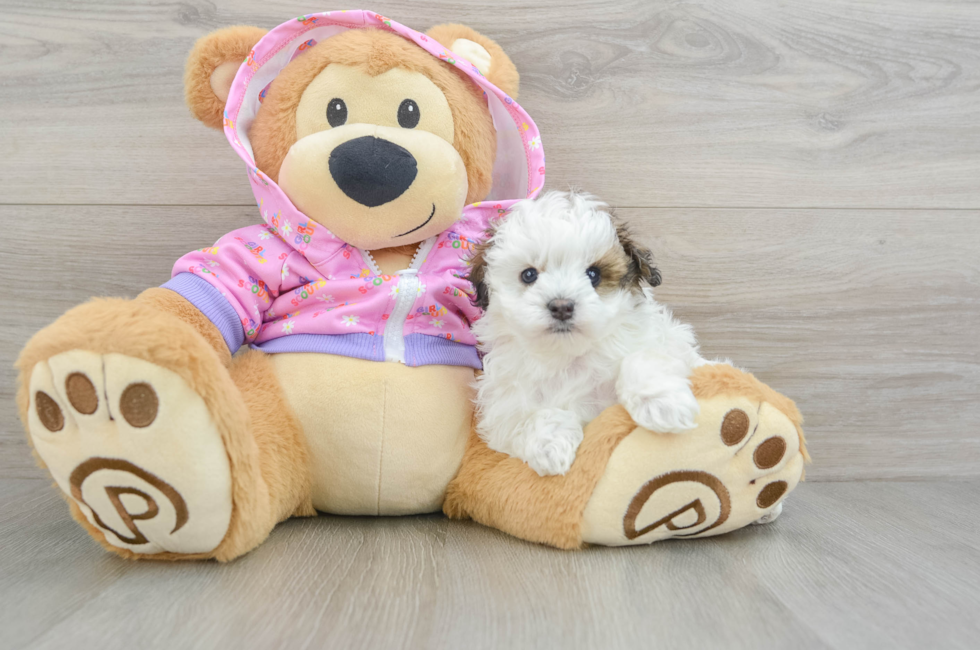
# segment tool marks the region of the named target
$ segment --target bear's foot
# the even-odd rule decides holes
[[[173,554],[207,557],[221,544],[230,526],[232,514],[232,484],[229,457],[215,421],[201,396],[177,373],[147,361],[118,353],[99,354],[77,349],[59,353],[35,364],[30,376],[27,424],[34,447],[65,495],[87,519],[91,533],[109,545],[138,555]]]
[[[567,549],[579,548],[588,543],[608,545],[644,544],[672,537],[697,537],[721,534],[756,522],[767,523],[780,514],[782,500],[801,481],[807,456],[800,415],[792,401],[747,374],[726,364],[700,366],[691,376],[692,389],[701,409],[694,429],[680,436],[654,432],[638,427],[621,404],[608,408],[585,427],[583,438],[569,472],[560,476],[541,477],[519,459],[492,451],[473,432],[458,475],[448,488],[444,511],[452,518],[470,518],[527,540]]]
[[[804,459],[796,424],[769,402],[725,395],[700,400],[701,409],[696,428],[681,437],[659,434],[636,428],[618,444],[584,511],[581,533],[583,542],[607,545],[643,544],[673,537],[698,537],[722,534],[755,522],[770,522],[778,515],[783,497],[796,487],[803,474]]]

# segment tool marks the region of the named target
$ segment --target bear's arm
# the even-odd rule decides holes
[[[218,327],[194,305],[181,295],[171,290],[158,287],[145,290],[135,300],[152,307],[157,310],[173,315],[193,327],[217,352],[225,365],[230,362],[232,353],[224,337]]]
[[[254,225],[234,231],[222,237],[212,246],[190,252],[175,262],[171,280],[162,286],[161,290],[171,292],[174,296],[153,292],[145,299],[154,301],[155,306],[178,316],[195,326],[198,331],[204,331],[208,340],[222,339],[232,355],[243,345],[255,341],[274,300],[279,297],[285,277],[294,275],[288,271],[287,260],[297,252],[266,225]]]

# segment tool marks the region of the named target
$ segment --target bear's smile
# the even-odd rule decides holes
[[[433,218],[435,214],[436,209],[435,202],[432,205],[432,210],[429,216],[423,223],[408,231],[399,235],[394,236],[393,238],[397,238],[405,236],[414,232],[426,226]]]

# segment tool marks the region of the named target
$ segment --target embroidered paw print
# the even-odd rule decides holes
[[[98,354],[85,350],[70,350],[36,364],[31,374],[28,426],[36,450],[61,489],[108,544],[140,554],[208,552],[217,547],[227,532],[232,512],[230,464],[222,438],[202,397],[177,373],[136,358],[116,353]],[[184,456],[171,453],[177,448],[198,462],[187,463]]]
[[[768,402],[753,401],[744,397],[721,396],[700,401],[701,412],[694,429],[682,436],[665,436],[638,427],[617,446],[606,471],[616,474],[618,480],[600,483],[587,508],[583,529],[583,541],[611,545],[644,544],[672,537],[696,537],[722,534],[766,518],[774,519],[783,499],[802,478],[805,454],[797,428],[787,415]]]

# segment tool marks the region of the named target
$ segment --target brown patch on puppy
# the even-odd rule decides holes
[[[619,224],[616,229],[620,247],[609,249],[594,265],[599,269],[601,278],[596,290],[601,293],[607,293],[622,289],[639,291],[644,283],[654,287],[661,283],[660,271],[653,265],[652,254],[650,250],[637,244],[624,224]]]
[[[432,56],[402,37],[376,29],[359,29],[342,33],[318,44],[286,66],[272,84],[250,130],[250,136],[257,166],[277,183],[281,166],[289,150],[297,142],[296,111],[305,89],[322,70],[332,63],[358,67],[370,76],[376,76],[394,68],[400,68],[423,75],[444,93],[452,112],[454,123],[454,147],[466,166],[468,185],[466,204],[486,198],[492,184],[492,171],[496,153],[496,137],[491,116],[485,104],[482,90],[462,72]]]
[[[474,294],[470,301],[473,305],[485,311],[488,307],[490,298],[489,290],[485,281],[486,269],[487,269],[486,254],[493,244],[493,231],[488,231],[485,240],[475,246],[471,255],[466,261],[470,269],[466,277],[474,287]]]
[[[617,228],[617,236],[627,259],[627,270],[621,277],[620,286],[638,289],[645,283],[652,287],[660,286],[662,280],[661,272],[654,265],[652,253],[649,249],[638,244],[633,238],[626,224],[619,224]]]
[[[595,265],[600,270],[600,282],[595,290],[600,293],[609,293],[628,286],[622,282],[629,269],[629,258],[622,248],[611,248],[603,256]]]
[[[267,30],[249,26],[234,26],[212,32],[199,39],[191,50],[186,65],[184,79],[186,101],[194,116],[207,126],[218,129],[222,128],[225,102],[216,95],[211,83],[211,78],[216,68],[225,63],[241,64],[254,46],[265,35]]]

